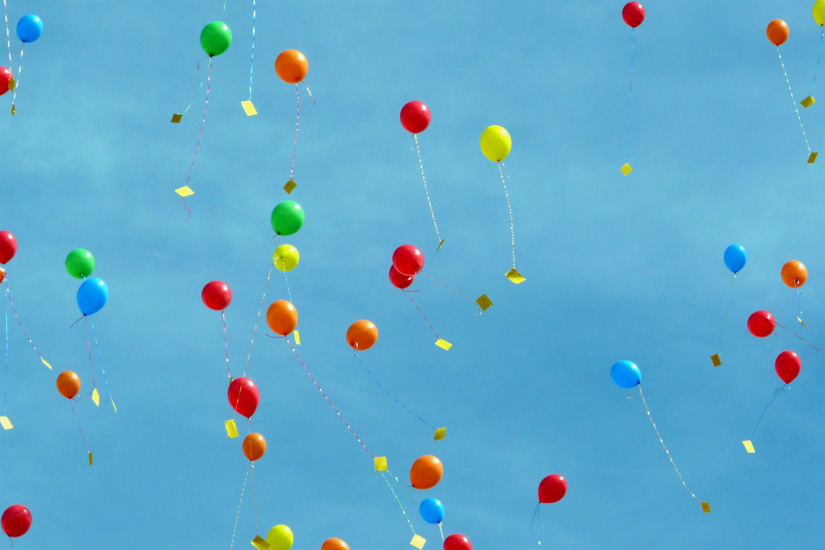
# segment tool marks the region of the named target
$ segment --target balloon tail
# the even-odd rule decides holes
[[[249,348],[248,355],[244,369],[244,376],[246,376],[246,370],[248,367],[250,361],[252,349],[264,303],[270,282],[273,267],[271,266],[267,277],[266,284],[260,304],[259,311],[257,315],[255,324],[253,329],[253,333]]]
[[[513,269],[515,269],[516,260],[515,259],[515,243],[514,226],[512,210],[510,199],[504,174],[502,171],[503,163],[499,161],[498,166],[507,202],[508,209],[510,221],[511,243],[512,251],[512,255]],[[509,172],[507,177],[509,178]]]
[[[439,241],[439,250],[443,241],[440,235],[438,228],[436,219],[432,205],[424,170],[418,141],[417,134],[412,134],[415,141],[415,149],[417,153],[423,182],[427,199],[438,241]]]
[[[429,321],[426,316],[413,299],[411,295],[412,291],[408,291],[404,289],[401,289],[404,293],[413,304],[428,326],[438,339],[442,339],[441,338],[435,329]]]
[[[12,101],[11,112],[12,116],[15,116],[16,108],[15,104],[21,76],[24,48],[25,42],[21,46],[20,53],[19,66],[14,88]],[[11,55],[10,58],[11,61]]]
[[[821,26],[820,42],[819,45],[818,56],[814,74],[813,81],[811,87],[809,96],[813,96],[814,89],[816,82],[822,54],[823,46],[823,39],[825,39],[825,26]]]
[[[201,140],[204,130],[209,101],[209,97],[211,85],[212,63],[212,58],[210,57],[207,76],[207,85],[205,102],[201,125],[194,153],[184,187],[188,187],[199,150]],[[188,213],[189,211],[188,206],[186,208]],[[184,200],[184,205],[186,206],[185,198]]]
[[[288,294],[289,300],[289,302],[294,304],[291,294],[291,290],[289,285],[287,273],[286,269],[284,269],[283,272],[286,286]]]
[[[7,0],[3,0],[4,12],[6,32],[7,36],[7,40],[9,59],[9,69],[10,71],[13,63],[12,57],[12,53],[10,41],[10,33],[8,17],[7,6]]]
[[[440,533],[442,540],[443,543],[445,539],[442,523],[442,522],[438,522]]]
[[[312,95],[311,91],[305,83],[305,88],[308,94],[312,100],[315,107],[316,103],[316,102],[313,95]]]
[[[801,298],[802,294],[800,288],[799,290],[798,285],[796,289],[797,301],[797,305],[799,310],[798,321],[799,321],[801,325],[806,326],[803,320],[803,315]]]
[[[228,350],[228,339],[226,323],[225,314],[225,310],[221,310],[222,327],[223,327],[225,346],[225,359],[228,377],[231,382],[231,378],[232,379],[230,370]]]
[[[379,472],[381,474],[383,479],[387,485],[400,508],[404,517],[410,528],[412,532],[414,537],[417,535],[414,528],[402,503],[387,477],[384,470]]]
[[[300,93],[299,86],[300,85],[296,84],[296,130],[294,138],[294,145],[292,159],[289,181],[293,181],[293,178],[296,160],[300,123]]]
[[[247,471],[244,480],[241,493],[239,505],[237,510],[235,522],[233,530],[231,543],[230,550],[234,549],[234,541],[236,536],[239,517],[243,501],[246,486],[248,477],[252,467],[250,464],[250,467]]]
[[[783,390],[790,389],[789,385],[785,383],[785,385],[778,387],[774,392],[770,400],[764,409],[757,422],[753,430],[749,439],[752,440],[760,424],[769,408],[774,401],[783,391]]]
[[[256,30],[255,32],[256,10],[256,0],[253,0],[252,5],[253,9],[252,14],[252,39],[251,54],[250,67],[249,90],[249,101],[252,102],[253,76],[254,64],[255,42],[255,38]]]
[[[736,280],[736,275],[734,272],[730,285],[728,300],[727,306],[724,318],[723,323],[722,329],[719,341],[718,347],[721,348],[725,335],[731,309],[732,309],[732,304],[734,287]]]
[[[198,91],[181,114],[181,116],[185,115],[191,108],[196,98],[207,79],[207,77],[203,77],[201,81],[198,88]],[[199,70],[200,68],[199,63],[198,61],[197,69]]]
[[[253,504],[255,521],[256,531],[256,535],[260,535],[259,520],[258,515],[257,500],[256,487],[254,465],[254,461],[250,464],[250,468],[252,475],[253,499]]]
[[[92,456],[91,452],[88,445],[78,417],[74,408],[73,404],[70,399],[70,406],[74,416],[77,421],[78,429],[80,433],[83,443],[88,455],[91,457]],[[91,458],[90,459],[90,466],[91,464]]]
[[[629,163],[630,125],[631,123],[631,108],[632,88],[634,68],[635,38],[635,29],[634,27],[631,36],[631,47],[630,70],[630,80],[628,98],[628,102],[626,130],[626,144],[625,159],[626,163]]]
[[[802,132],[806,147],[810,156],[812,152],[808,140],[801,118],[794,96],[786,69],[782,57],[781,52],[781,48],[777,45],[777,50],[782,69],[785,76],[793,106],[797,116]]]
[[[777,322],[776,324],[782,328],[788,331],[810,347],[816,351],[820,353],[824,353],[821,350],[808,342],[803,338],[799,335],[795,333],[783,325]]]
[[[95,344],[95,347],[103,377],[106,388],[107,394],[107,402],[111,400],[116,413],[117,411],[112,398],[108,378],[106,373],[98,340],[95,327],[93,321],[89,321],[91,328],[92,332],[92,336]]]
[[[483,310],[476,300],[474,300],[468,296],[454,289],[427,272],[423,273],[448,290],[457,295],[473,303],[480,311],[474,315],[481,315],[483,312]]]
[[[5,278],[6,290],[6,296],[16,320],[21,329],[21,330],[34,351],[43,364],[47,366],[50,370],[52,367],[45,359],[38,350],[26,331],[17,313],[10,294],[9,279],[7,275]]]
[[[89,327],[88,316],[84,315],[83,319],[85,320],[86,332],[87,348],[90,365],[90,371],[93,384],[93,389],[90,393],[90,398],[97,389],[95,380],[94,375],[93,360],[91,348],[91,340],[89,332]]]
[[[540,502],[537,506],[536,517],[537,532],[538,546],[540,550],[541,548],[541,544],[540,523]]]
[[[7,416],[7,399],[8,377],[9,351],[9,343],[8,320],[8,316],[7,312],[4,313],[5,321],[5,373],[4,378],[3,411],[3,416]]]

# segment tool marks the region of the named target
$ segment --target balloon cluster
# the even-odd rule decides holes
[[[101,278],[89,278],[95,267],[95,258],[87,249],[77,248],[69,253],[65,261],[65,268],[72,277],[84,280],[77,292],[77,303],[81,313],[85,316],[94,314],[103,308],[107,304],[109,292],[106,284]]]
[[[414,282],[415,276],[424,268],[424,256],[420,249],[410,244],[405,244],[397,248],[392,255],[392,264],[389,271],[389,278],[392,285],[400,289],[404,289],[410,286]]]

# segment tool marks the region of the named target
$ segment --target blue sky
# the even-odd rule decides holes
[[[241,375],[273,252],[270,212],[283,199],[299,200],[306,212],[306,225],[286,241],[300,249],[302,263],[288,276],[302,334],[299,354],[355,431],[403,482],[415,457],[436,453],[446,466],[443,481],[430,491],[397,490],[417,531],[439,549],[440,533],[417,516],[417,501],[433,495],[446,504],[445,533],[463,533],[477,549],[537,546],[532,518],[539,480],[554,472],[568,479],[567,497],[541,510],[542,542],[546,548],[809,548],[820,538],[825,389],[821,355],[785,331],[759,341],[745,330],[747,315],[761,308],[821,349],[825,343],[821,248],[824,159],[811,166],[777,54],[764,33],[770,19],[785,19],[791,32],[782,54],[797,101],[810,93],[821,35],[807,4],[646,4],[647,18],[636,33],[629,177],[623,177],[631,30],[619,16],[624,2],[558,3],[467,2],[257,3],[253,99],[259,115],[246,118],[239,103],[248,98],[252,2],[151,2],[133,3],[8,2],[10,24],[29,12],[42,16],[42,39],[26,46],[16,114],[2,122],[2,229],[15,233],[20,249],[7,268],[15,305],[27,330],[55,371],[41,365],[11,317],[7,407],[16,429],[0,434],[0,509],[19,502],[32,509],[34,525],[15,547],[122,548],[228,547],[248,462],[222,425],[229,417],[220,315],[202,305],[200,288],[215,278],[229,283],[235,296],[226,313],[232,373]],[[353,548],[407,548],[412,533],[372,462],[316,390],[285,343],[267,337],[261,324],[247,371],[263,394],[251,426],[268,440],[268,452],[255,466],[260,533],[281,522],[293,528],[297,550],[318,549],[325,538],[342,537]],[[92,250],[111,297],[94,320],[118,413],[88,401],[90,367],[75,298],[78,283],[63,270],[64,257],[77,246]],[[470,297],[487,293],[495,305],[480,317],[472,304],[420,275],[414,298],[452,350],[444,352],[406,297],[386,280],[392,251],[405,242],[422,248],[427,272]],[[221,18],[233,29],[233,44],[214,64],[206,126],[192,177],[191,220],[173,190],[184,184],[200,127],[207,59],[198,43],[201,27]],[[516,231],[517,267],[528,281],[516,287],[503,276],[510,267],[509,219],[498,171],[479,151],[479,134],[492,123],[508,128],[514,144],[506,163]],[[295,120],[295,89],[274,76],[274,57],[291,47],[307,55],[314,107],[303,89],[295,191],[288,197],[281,188],[289,176]],[[447,427],[447,439],[433,443],[430,430],[391,401],[362,371],[343,335],[358,318],[375,321],[381,336],[361,358],[387,388],[431,423]],[[638,363],[652,415],[689,487],[713,509],[706,515],[680,484],[648,421],[641,400],[611,383],[609,367],[622,358]],[[411,99],[426,102],[434,118],[418,141],[444,246],[438,254],[412,139],[398,121],[399,109]],[[779,382],[772,362],[786,348],[801,354],[803,371],[765,415],[750,456],[741,447]],[[96,462],[89,468],[71,409],[53,387],[57,373],[68,368],[83,378],[78,415]],[[796,325],[797,299],[778,277],[781,265],[792,258],[806,263],[810,275],[801,297],[807,328]],[[727,327],[720,345],[731,280],[721,255],[734,242],[745,245],[750,259],[735,283]],[[813,94],[822,101],[800,112],[812,149],[824,152],[822,75]],[[240,513],[235,546],[245,549],[257,530],[248,491]],[[274,272],[265,304],[287,297],[285,281]],[[192,108],[177,126],[168,121],[194,98]],[[713,369],[709,355],[719,352],[724,365]],[[15,75],[20,44],[12,41]]]

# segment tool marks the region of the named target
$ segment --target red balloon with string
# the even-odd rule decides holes
[[[0,264],[6,264],[13,258],[17,250],[17,243],[16,239],[12,233],[7,231],[0,231]]]
[[[790,384],[798,375],[801,369],[801,360],[795,352],[787,350],[778,355],[775,362],[775,370],[782,381],[786,384]]]
[[[545,477],[540,483],[538,490],[538,498],[540,503],[554,503],[559,501],[565,496],[567,489],[567,482],[564,477],[558,474],[553,474]]]
[[[629,2],[624,7],[622,11],[622,18],[626,24],[634,28],[638,27],[643,21],[645,17],[645,10],[641,3],[637,2]]]
[[[431,121],[431,113],[427,105],[419,101],[411,101],[404,105],[400,113],[400,120],[403,127],[410,133],[417,134],[427,129]]]
[[[0,67],[0,95],[2,95],[9,91],[9,88],[12,77],[12,74],[10,69],[6,67]]]
[[[19,504],[11,506],[4,511],[0,520],[0,525],[5,533],[10,537],[19,537],[25,534],[30,528],[32,524],[32,515],[28,508]]]
[[[425,263],[424,256],[420,249],[410,244],[405,244],[397,248],[394,252],[392,258],[392,263],[394,267],[400,274],[408,276],[414,276],[420,272],[423,268]]]
[[[228,400],[232,408],[241,415],[250,418],[255,412],[258,406],[260,399],[260,394],[256,384],[250,379],[245,377],[241,377],[233,380],[230,384],[228,390]]]
[[[450,535],[444,539],[443,546],[443,550],[472,550],[472,544],[466,536],[457,533]]]
[[[760,310],[751,314],[747,322],[748,331],[754,336],[762,338],[766,337],[773,333],[776,326],[776,320],[769,311]]]
[[[226,284],[220,281],[211,281],[204,286],[202,292],[202,299],[205,305],[210,309],[219,311],[224,309],[230,305],[232,298],[232,293],[230,287]]]
[[[396,270],[394,266],[391,266],[389,272],[389,279],[392,285],[400,289],[404,289],[410,286],[414,281],[415,277],[401,274]]]

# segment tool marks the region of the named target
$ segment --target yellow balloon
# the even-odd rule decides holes
[[[816,0],[813,6],[813,17],[817,24],[821,25],[819,26],[825,25],[825,0]]]
[[[289,550],[294,542],[293,533],[289,527],[285,525],[276,525],[267,533],[266,541],[269,545],[269,550]]]
[[[273,263],[275,264],[276,268],[282,271],[290,271],[298,265],[299,261],[299,252],[294,246],[287,244],[283,244],[277,248],[273,256]]]
[[[511,138],[508,132],[502,126],[493,125],[485,129],[481,135],[480,142],[480,146],[483,153],[488,159],[497,162],[504,160],[510,152],[511,146]]]

